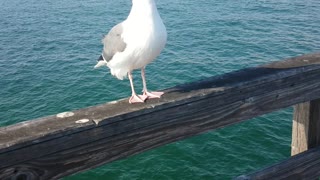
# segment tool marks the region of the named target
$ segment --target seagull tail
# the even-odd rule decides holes
[[[107,65],[107,64],[104,60],[102,56],[102,54],[99,58],[97,64],[93,67],[95,68],[99,68],[99,67]]]

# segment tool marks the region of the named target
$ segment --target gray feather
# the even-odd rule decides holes
[[[123,32],[123,28],[122,23],[120,23],[112,28],[107,35],[103,38],[102,43],[103,41],[104,46],[102,54],[105,60],[108,62],[112,59],[115,54],[119,52],[123,52],[124,51],[126,47],[126,43],[123,40],[121,36]]]

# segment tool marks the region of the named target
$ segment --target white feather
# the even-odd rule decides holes
[[[158,56],[165,46],[167,39],[167,34],[166,29],[158,12],[154,0],[133,0],[132,3],[133,3],[132,8],[128,17],[123,23],[123,30],[122,37],[124,41],[127,45],[126,49],[122,52],[115,54],[112,59],[106,65],[111,69],[111,73],[119,79],[123,79],[127,74],[129,72],[135,69],[139,69],[145,66],[155,59]]]
[[[99,68],[99,67],[107,65],[108,64],[104,61],[98,61],[98,63],[93,67],[95,68]]]

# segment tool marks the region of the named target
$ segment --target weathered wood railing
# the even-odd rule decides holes
[[[311,54],[281,61],[254,68],[249,68],[196,82],[167,89],[165,95],[159,100],[149,100],[144,104],[129,105],[126,99],[65,113],[59,114],[0,128],[0,179],[57,179],[78,172],[93,168],[103,164],[192,136],[239,122],[280,109],[298,104],[295,118],[298,123],[294,126],[293,133],[300,137],[303,131],[303,139],[293,136],[293,154],[298,153],[318,145],[319,139],[318,132],[319,124],[319,101],[315,101],[320,98],[320,54]],[[320,177],[320,149],[313,149],[261,172],[237,177],[241,179],[271,179],[267,177],[284,177],[284,179],[292,177]],[[317,169],[310,176],[310,169]],[[300,146],[305,146],[301,150]]]

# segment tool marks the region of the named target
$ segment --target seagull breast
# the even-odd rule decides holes
[[[167,34],[165,26],[157,10],[155,2],[152,0],[133,0],[132,8],[129,15],[126,20],[121,23],[121,35],[120,35],[122,43],[121,44],[125,45],[123,51],[118,51],[106,65],[111,69],[111,73],[121,80],[128,73],[135,69],[140,69],[144,67],[156,58],[161,52],[164,48],[167,40]],[[106,45],[105,48],[109,48]]]

